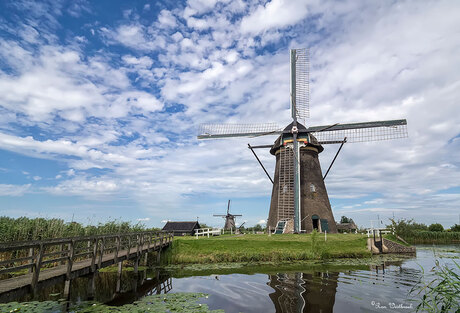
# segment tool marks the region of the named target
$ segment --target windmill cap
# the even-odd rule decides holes
[[[292,141],[292,135],[289,133],[284,133],[279,136],[274,143],[270,150],[271,155],[275,155],[276,151],[278,151],[281,146],[283,146],[284,140],[281,139],[291,139]],[[315,147],[318,151],[318,153],[321,153],[324,149],[321,144],[319,144],[316,138],[310,132],[310,140],[307,142],[307,146]],[[308,129],[305,126],[297,122],[297,128],[299,131]],[[307,139],[307,134],[305,133],[300,133],[298,136],[298,140],[302,141],[302,137],[303,138]],[[285,127],[284,131],[289,131],[292,129],[294,122],[291,123]]]

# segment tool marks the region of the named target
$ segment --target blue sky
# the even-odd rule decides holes
[[[0,1],[0,214],[9,216],[56,217],[88,223],[97,223],[112,219],[142,221],[149,226],[162,226],[163,220],[198,220],[219,227],[224,221],[211,215],[225,212],[227,199],[233,199],[232,210],[251,225],[267,218],[272,186],[249,150],[246,144],[271,144],[275,137],[205,141],[195,140],[199,123],[274,122],[283,125],[289,122],[289,48],[309,47],[311,52],[311,100],[309,125],[314,125],[404,118],[408,120],[409,138],[391,141],[346,144],[326,180],[335,218],[345,214],[364,226],[370,226],[370,220],[405,217],[426,223],[438,222],[448,226],[459,222],[460,192],[460,81],[458,73],[460,66],[460,7],[456,1],[254,1],[250,2],[205,0],[172,1]],[[338,147],[328,145],[319,158],[325,171]],[[274,158],[267,152],[260,151],[259,156],[270,171],[274,170]]]

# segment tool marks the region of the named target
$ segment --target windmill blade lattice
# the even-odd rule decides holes
[[[291,102],[296,101],[293,103],[291,103],[291,109],[293,119],[295,114],[296,118],[304,120],[309,117],[309,49],[292,49],[291,52],[291,93],[293,93],[292,97]]]
[[[251,124],[201,124],[199,128],[199,135],[196,137],[199,139],[213,139],[235,137],[248,137],[252,136],[275,135],[279,135],[282,131],[280,127],[275,123],[267,123],[257,124],[253,123]]]
[[[407,120],[395,120],[391,121],[385,121],[361,123],[345,124],[341,124],[335,125],[329,128],[326,126],[311,127],[307,130],[328,128],[326,130],[318,132],[310,132],[316,138],[320,144],[330,144],[342,142],[344,137],[347,137],[347,143],[360,142],[377,141],[404,138],[408,137],[407,126]]]

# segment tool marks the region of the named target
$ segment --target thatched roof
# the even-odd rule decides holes
[[[190,232],[194,230],[195,229],[199,229],[200,227],[198,221],[175,222],[168,221],[165,225],[162,230],[167,231],[186,232]]]
[[[336,224],[337,228],[337,230],[354,230],[358,228],[354,222],[350,223],[338,223]]]

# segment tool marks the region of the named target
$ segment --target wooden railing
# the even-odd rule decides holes
[[[160,232],[148,231],[143,232],[79,237],[30,241],[6,243],[0,243],[0,275],[13,272],[19,272],[27,270],[21,274],[32,273],[31,282],[32,290],[36,287],[39,280],[40,270],[44,268],[51,268],[67,264],[66,280],[71,278],[73,264],[78,261],[91,260],[90,268],[93,272],[102,266],[103,256],[111,254],[114,263],[118,262],[120,252],[124,251],[127,260],[135,251],[136,258],[139,259],[142,253],[151,249],[165,246],[173,240],[173,234]]]

